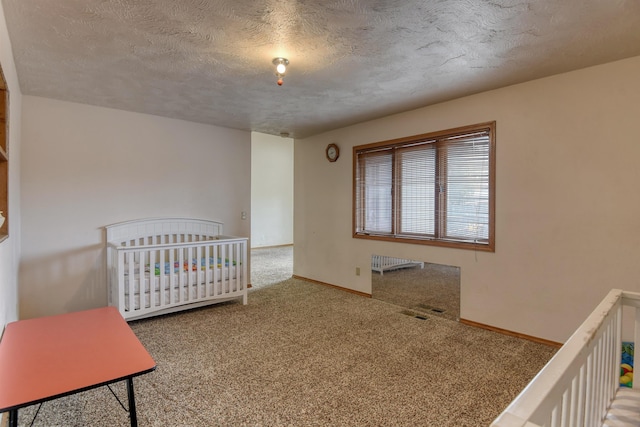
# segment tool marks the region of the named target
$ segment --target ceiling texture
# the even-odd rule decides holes
[[[500,87],[620,59],[640,55],[640,0],[2,0],[22,93],[239,129],[302,138],[340,127]],[[282,86],[278,86],[272,59],[283,56],[291,61]]]

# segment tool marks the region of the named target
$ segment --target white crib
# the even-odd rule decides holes
[[[118,308],[126,321],[169,313],[234,299],[241,298],[243,304],[247,304],[247,238],[223,236],[223,224],[215,221],[179,218],[156,218],[129,221],[106,226],[107,242],[107,277],[109,289],[109,304]]]
[[[492,427],[524,427],[625,426],[640,426],[640,377],[633,384],[633,388],[619,387],[622,344],[623,306],[635,308],[634,343],[640,342],[640,294],[613,289],[554,356],[521,393],[492,424]],[[634,351],[634,371],[639,365],[640,353]]]
[[[398,269],[407,268],[417,267],[424,268],[424,262],[422,262],[405,259],[387,256],[377,255],[372,255],[372,263],[371,267],[372,271],[377,272],[383,275],[385,271],[390,271]]]

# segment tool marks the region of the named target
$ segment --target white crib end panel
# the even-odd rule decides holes
[[[106,226],[107,241],[118,245],[127,240],[160,235],[189,234],[201,234],[212,238],[219,235],[223,234],[223,224],[217,221],[200,219],[178,218],[148,218],[121,222]]]

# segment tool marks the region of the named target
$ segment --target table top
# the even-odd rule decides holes
[[[6,411],[118,381],[152,371],[156,366],[154,361],[114,306],[13,322],[8,324],[0,341],[0,412]]]

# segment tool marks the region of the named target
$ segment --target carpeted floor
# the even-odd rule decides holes
[[[266,286],[291,278],[293,273],[293,245],[262,248],[251,249],[251,284],[253,288],[258,288]]]
[[[287,279],[268,285],[261,285],[263,279],[254,276],[259,285],[250,290],[248,306],[233,302],[131,323],[132,328],[157,362],[156,371],[135,379],[139,426],[487,426],[550,358],[555,350],[547,346],[468,326],[436,316],[423,320],[407,315],[396,305],[296,279]],[[127,426],[129,418],[105,386],[44,404],[33,426]],[[35,411],[35,406],[20,411],[20,425],[28,425]],[[114,386],[115,393],[126,403],[124,382]]]

